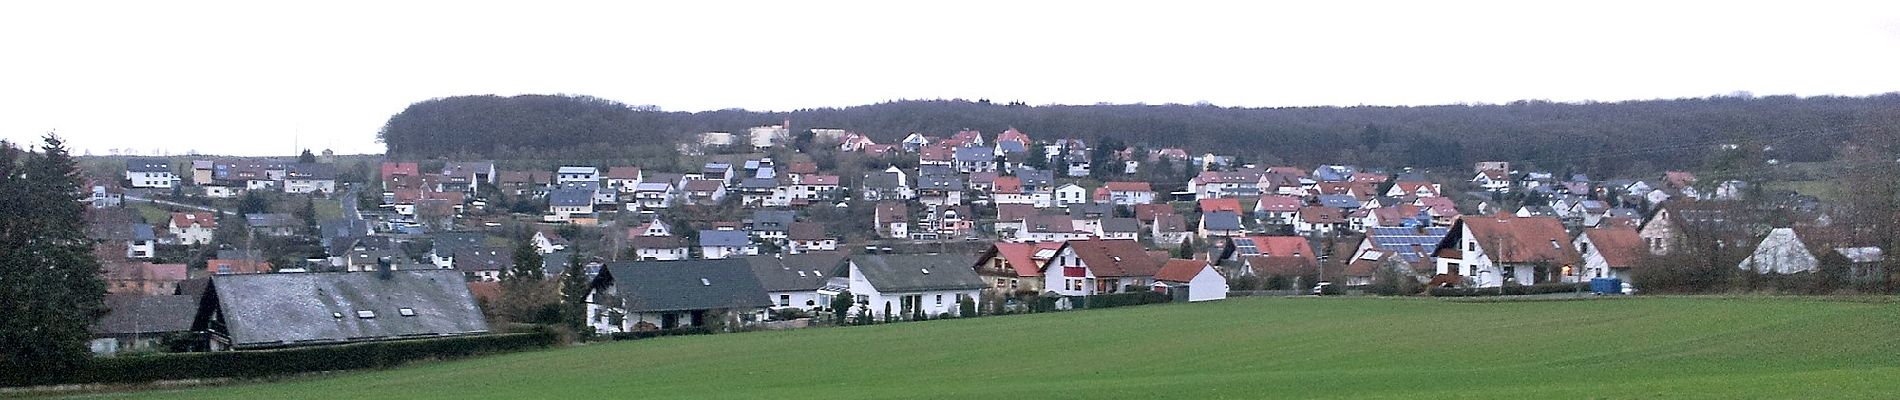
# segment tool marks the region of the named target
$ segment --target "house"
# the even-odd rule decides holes
[[[750,238],[746,232],[734,230],[700,230],[698,236],[701,258],[708,259],[718,259],[759,254],[759,248]]]
[[[654,261],[683,260],[690,258],[690,247],[683,238],[668,236],[635,236],[628,238],[628,245],[634,248],[636,257],[640,260]]]
[[[490,329],[459,272],[426,269],[367,273],[323,273],[224,275],[211,277],[192,324],[192,331],[208,331],[211,350],[251,349],[486,334]]]
[[[600,179],[598,168],[590,166],[561,166],[556,171],[554,184],[562,184],[570,182],[598,182]]]
[[[161,159],[135,158],[126,160],[125,178],[130,187],[137,188],[171,189],[179,184],[180,179],[173,171],[168,161]]]
[[[1104,183],[1104,187],[1108,192],[1110,204],[1130,206],[1153,203],[1156,195],[1151,186],[1148,182],[1129,182],[1113,181]]]
[[[908,175],[902,170],[893,166],[884,171],[869,173],[864,176],[861,186],[861,197],[867,201],[896,200],[906,200],[916,197],[915,191],[911,187]]]
[[[970,267],[969,260],[939,255],[855,255],[847,258],[849,289],[857,305],[874,318],[919,319],[961,315],[960,303],[964,301],[977,302],[980,290],[988,286]]]
[[[1104,239],[1115,240],[1133,240],[1138,239],[1141,228],[1139,221],[1134,218],[1102,218],[1097,229],[1096,236]]]
[[[965,129],[954,134],[949,138],[943,142],[950,143],[958,147],[984,147],[985,143],[980,131]]]
[[[899,142],[906,152],[918,152],[930,143],[930,139],[922,134],[916,132],[912,132]]]
[[[558,233],[550,230],[536,230],[530,240],[532,244],[536,249],[538,253],[545,255],[560,251],[566,250],[569,246],[569,241]]]
[[[472,193],[477,190],[482,183],[493,184],[497,183],[498,173],[493,161],[448,161],[441,170],[442,176],[470,183],[468,190]]]
[[[955,167],[957,148],[935,144],[922,147],[918,152],[920,166],[937,166],[953,168]]]
[[[302,220],[290,214],[278,213],[260,213],[258,214],[248,214],[244,216],[249,227],[252,231],[258,234],[272,236],[291,236],[297,234],[305,225]]]
[[[1511,181],[1508,172],[1504,171],[1487,169],[1478,171],[1475,177],[1470,182],[1486,191],[1500,193],[1509,191],[1511,187]]]
[[[123,204],[124,194],[123,188],[115,183],[99,180],[94,180],[84,186],[91,189],[87,201],[92,208],[100,208],[119,207]]]
[[[909,238],[909,212],[906,203],[894,201],[884,201],[876,204],[874,211],[874,220],[877,232],[881,238]]]
[[[673,202],[678,193],[671,182],[643,182],[634,185],[632,192],[633,198],[631,204],[643,209],[657,209],[668,208]]]
[[[824,287],[846,257],[842,252],[826,251],[786,255],[744,257],[772,305],[768,307],[773,310],[788,309],[798,309],[813,313],[831,307],[829,299],[821,299],[818,291]]]
[[[198,309],[199,296],[185,295],[173,295],[168,293],[156,295],[130,294],[111,294],[104,296],[105,315],[87,327],[93,338],[87,345],[95,356],[111,356],[121,352],[169,351],[164,347],[169,338],[191,332],[193,318]]]
[[[1438,197],[1442,191],[1441,185],[1435,183],[1419,181],[1404,181],[1397,182],[1383,195],[1393,197],[1404,197],[1409,196],[1422,198],[1427,197]]]
[[[1358,167],[1343,165],[1319,165],[1312,173],[1312,177],[1322,182],[1341,182],[1348,181],[1358,171]]]
[[[1436,271],[1431,252],[1450,230],[1446,227],[1415,226],[1411,227],[1372,227],[1367,229],[1365,237],[1354,252],[1344,271],[1346,285],[1350,287],[1371,284],[1377,272],[1382,268],[1404,267],[1400,275],[1416,278],[1427,278]]]
[[[672,236],[671,231],[671,227],[661,219],[657,218],[630,228],[626,232],[627,237],[652,236]]]
[[[157,239],[152,226],[135,223],[128,226],[129,235],[125,239],[125,257],[133,259],[149,259],[156,257],[156,249]]]
[[[1170,247],[1179,246],[1187,241],[1194,232],[1187,229],[1184,216],[1176,214],[1158,214],[1151,226],[1151,238],[1155,246]]]
[[[1198,302],[1226,299],[1229,288],[1227,281],[1209,264],[1200,260],[1168,259],[1155,276],[1154,290],[1172,295],[1178,301]]]
[[[704,179],[689,179],[684,182],[681,191],[685,204],[696,205],[715,205],[724,200],[727,192],[724,180]]]
[[[1646,247],[1635,228],[1624,226],[1612,226],[1586,229],[1574,239],[1574,246],[1582,257],[1583,263],[1580,274],[1583,280],[1595,278],[1613,278],[1628,282],[1633,278],[1632,271],[1645,253]]]
[[[332,164],[308,163],[299,163],[290,165],[283,180],[282,190],[286,193],[298,194],[303,193],[335,193],[337,174]]]
[[[1161,261],[1147,254],[1138,242],[1130,240],[1115,240],[1085,239],[1064,242],[1051,259],[1038,268],[1040,275],[1044,277],[1044,286],[1049,292],[1062,296],[1079,296],[1128,292],[1136,290],[1149,290],[1155,276],[1163,266]]]
[[[705,259],[700,260],[611,262],[605,264],[592,282],[587,308],[588,324],[598,332],[633,332],[705,326],[714,320],[724,320],[724,326],[733,327],[748,325],[763,318],[764,309],[773,305],[749,262],[742,259]]]
[[[1817,271],[1821,265],[1821,261],[1793,228],[1777,228],[1770,231],[1750,255],[1737,264],[1740,269],[1761,274],[1791,274]]]
[[[1198,234],[1200,238],[1226,237],[1239,235],[1244,229],[1238,213],[1233,211],[1215,211],[1202,214],[1202,218]]]
[[[271,273],[274,269],[272,263],[252,258],[239,258],[233,259],[220,258],[207,260],[207,273],[214,275],[255,274]]]
[[[999,168],[996,161],[998,157],[992,149],[984,147],[960,147],[954,150],[954,165],[958,171],[966,173],[987,172],[994,172]]]
[[[609,167],[605,178],[607,186],[623,193],[634,193],[640,183],[644,182],[644,174],[640,167],[627,166]]]
[[[1258,171],[1248,170],[1241,171],[1204,171],[1188,182],[1188,190],[1194,194],[1197,200],[1240,196],[1249,193],[1257,195],[1260,191],[1259,183],[1263,177]]]
[[[1069,215],[1036,215],[1025,218],[1023,229],[1015,234],[1014,240],[1021,242],[1061,242],[1084,239],[1093,235],[1094,231],[1077,229],[1075,220]]]
[[[1040,263],[1035,256],[1040,252],[1046,252],[1044,259],[1053,255],[1055,249],[1060,247],[1060,243],[1023,243],[997,242],[980,254],[973,266],[974,271],[986,284],[985,290],[1008,296],[1015,296],[1024,294],[1035,295],[1043,292],[1043,281],[1040,275]]]
[[[1754,224],[1734,218],[1725,204],[1714,202],[1685,202],[1680,201],[1659,205],[1652,216],[1639,230],[1639,235],[1648,247],[1651,254],[1666,255],[1684,247],[1697,243],[1721,246],[1741,246],[1754,240],[1760,232]],[[1699,240],[1692,244],[1691,238]]]
[[[1350,222],[1344,217],[1339,209],[1317,206],[1307,206],[1300,209],[1298,213],[1298,218],[1294,223],[1294,232],[1303,235],[1329,235],[1346,231]]]
[[[1563,270],[1580,266],[1581,260],[1561,222],[1552,217],[1519,217],[1508,215],[1489,216],[1465,216],[1451,226],[1449,232],[1435,248],[1433,254],[1436,259],[1436,273],[1440,275],[1459,275],[1475,287],[1495,287],[1510,282],[1526,285],[1556,281]]]
[[[471,281],[494,282],[500,281],[502,274],[515,266],[512,248],[495,246],[472,246],[454,250],[452,262],[452,268],[460,271]]]
[[[832,251],[837,249],[838,238],[827,233],[823,223],[813,222],[795,222],[790,225],[788,235],[789,249],[792,254],[799,254],[811,252]]]
[[[1304,200],[1298,197],[1282,195],[1271,195],[1269,196],[1261,196],[1255,204],[1254,215],[1262,224],[1279,225],[1294,225],[1298,219],[1299,211],[1305,204]]]
[[[145,262],[115,263],[105,263],[102,267],[107,293],[112,294],[147,295],[175,294],[177,284],[188,278],[188,266],[184,264],[157,264]]]
[[[379,177],[382,182],[389,182],[394,178],[400,176],[415,177],[420,175],[418,164],[413,162],[384,162],[380,164],[380,173]]]
[[[766,210],[753,211],[750,223],[747,228],[751,236],[763,239],[772,240],[786,239],[790,229],[796,218],[796,212],[792,211]]]
[[[954,176],[920,175],[917,180],[918,186],[916,190],[917,200],[926,205],[962,205],[965,186],[961,176]]]
[[[548,197],[549,216],[544,219],[548,222],[564,222],[571,221],[575,215],[584,214],[591,214],[594,210],[594,191],[585,189],[557,189],[549,192]]]
[[[1065,207],[1071,204],[1077,204],[1089,202],[1088,190],[1079,185],[1072,183],[1068,183],[1060,186],[1054,189],[1053,205],[1056,207]]]
[[[748,136],[751,146],[758,148],[767,148],[786,143],[791,139],[789,121],[785,124],[754,127],[748,129]]]

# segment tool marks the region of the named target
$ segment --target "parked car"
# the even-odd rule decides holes
[[[1311,290],[1311,294],[1316,295],[1336,294],[1332,282],[1322,281],[1316,284]]]

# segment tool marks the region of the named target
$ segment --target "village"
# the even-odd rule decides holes
[[[1820,273],[1827,266],[1847,267],[1845,280],[1876,281],[1882,249],[1831,228],[1826,205],[1814,196],[1765,192],[1740,179],[1706,183],[1687,170],[1605,179],[1543,168],[1533,159],[1450,166],[1260,165],[1246,155],[1032,136],[1012,128],[992,135],[970,129],[941,137],[916,132],[893,144],[837,128],[794,133],[788,121],[738,132],[709,132],[678,146],[682,166],[549,161],[539,168],[508,160],[359,160],[353,168],[329,153],[289,159],[125,159],[122,176],[90,176],[89,223],[108,289],[109,314],[94,325],[94,354],[260,349],[492,333],[501,322],[529,322],[500,312],[501,282],[527,269],[544,281],[584,272],[589,283],[583,335],[668,331],[778,329],[1070,310],[1145,303],[1218,301],[1232,296],[1381,295],[1633,295],[1646,290],[1635,276],[1646,258],[1695,251],[1707,241],[1747,256],[1726,268],[1770,276]],[[529,248],[541,265],[516,265]]]

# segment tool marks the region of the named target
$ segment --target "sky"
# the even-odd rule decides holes
[[[0,138],[20,143],[55,131],[80,153],[288,155],[303,147],[349,154],[382,152],[375,135],[388,118],[414,102],[455,95],[583,94],[675,112],[738,108],[775,111],[859,105],[899,99],[978,98],[1035,104],[1196,103],[1249,107],[1502,103],[1524,99],[1576,102],[1713,96],[1744,91],[1757,95],[1866,95],[1900,91],[1900,1],[1299,2],[1171,1],[1048,2],[1019,0],[939,2],[479,2],[475,1],[167,2],[32,1],[0,2]]]

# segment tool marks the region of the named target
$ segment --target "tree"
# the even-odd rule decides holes
[[[314,205],[314,196],[309,197],[305,197],[305,201],[298,213],[309,232],[318,232],[318,225],[316,213]]]
[[[252,214],[268,212],[270,205],[268,200],[262,194],[255,190],[249,190],[240,198],[238,208],[239,214]]]
[[[88,358],[87,342],[92,338],[87,328],[104,314],[105,285],[86,234],[81,185],[76,164],[58,137],[48,134],[38,154],[20,150],[9,143],[0,142],[0,316],[0,375],[0,382],[33,382],[44,374],[73,371]]]
[[[1043,145],[1029,144],[1028,155],[1024,163],[1028,167],[1038,170],[1049,170],[1049,158],[1046,150]]]
[[[854,296],[848,290],[835,295],[830,304],[831,311],[836,322],[843,325],[853,303]]]
[[[555,323],[562,321],[542,319],[543,309],[559,300],[554,298],[552,289],[544,279],[542,268],[542,257],[529,241],[521,241],[513,255],[514,264],[501,273],[501,298],[497,314],[506,321],[515,322]]]
[[[304,149],[299,156],[298,161],[300,163],[305,163],[305,164],[318,162],[316,156],[308,149]]]
[[[567,267],[563,274],[561,281],[561,289],[562,321],[576,332],[590,331],[585,329],[586,325],[586,302],[590,289],[586,268],[582,263],[582,259],[578,251],[570,252]]]
[[[519,243],[514,252],[513,257],[514,265],[504,272],[501,278],[504,283],[512,281],[532,280],[537,281],[544,279],[543,258],[531,242],[523,240]]]

